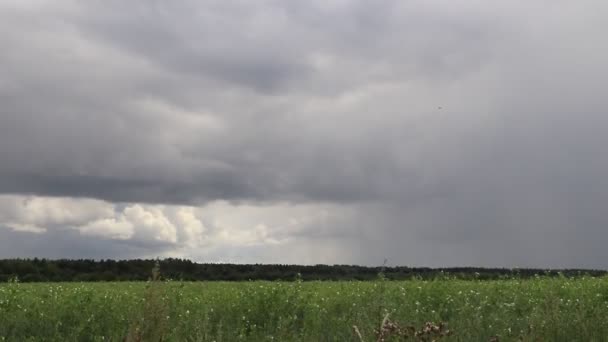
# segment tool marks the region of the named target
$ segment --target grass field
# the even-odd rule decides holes
[[[608,341],[608,278],[539,278],[527,280],[469,281],[449,279],[430,281],[318,282],[200,282],[194,283],[172,282],[126,283],[6,283],[0,285],[0,340],[15,341],[112,341],[133,340],[199,341],[376,341],[378,328],[388,313],[387,329],[396,329],[392,322],[409,332],[408,325],[420,331],[426,322],[446,323],[451,335],[440,339],[447,341],[537,341]],[[361,333],[358,337],[353,326]]]

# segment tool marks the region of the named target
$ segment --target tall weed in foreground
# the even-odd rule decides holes
[[[144,297],[143,308],[140,317],[136,318],[130,325],[128,333],[124,340],[126,342],[141,342],[139,341],[151,342],[162,341],[167,332],[168,308],[168,299],[165,293],[165,288],[160,276],[160,263],[157,261],[152,271],[152,275],[146,286]]]

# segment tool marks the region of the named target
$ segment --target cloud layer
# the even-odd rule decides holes
[[[608,158],[604,152],[608,122],[604,106],[608,51],[603,42],[608,7],[603,1],[489,3],[466,1],[311,1],[304,3],[276,1],[90,2],[10,1],[0,4],[0,189],[0,258],[14,255],[120,257],[176,255],[198,259],[237,259],[251,262],[378,263],[388,256],[395,264],[585,267],[607,267],[604,249],[606,218],[602,205],[608,198]],[[230,218],[239,224],[217,224]]]

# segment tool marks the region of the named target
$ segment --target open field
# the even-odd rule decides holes
[[[445,322],[452,335],[441,339],[447,341],[490,341],[494,335],[501,341],[525,340],[532,341],[540,337],[544,341],[603,341],[608,335],[608,278],[539,278],[524,280],[469,281],[449,279],[429,281],[317,282],[206,282],[52,283],[5,283],[0,286],[0,340],[14,341],[41,340],[66,341],[86,341],[151,340],[160,336],[167,341],[360,341],[352,326],[357,327],[365,341],[376,341],[376,330],[386,315],[402,327],[413,326],[420,330],[426,322]]]

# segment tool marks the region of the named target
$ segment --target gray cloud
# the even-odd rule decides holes
[[[271,238],[283,243],[262,249],[246,246],[242,260],[270,260],[301,244],[301,253],[290,256],[294,261],[378,263],[387,255],[397,263],[606,267],[600,241],[605,240],[604,227],[608,222],[600,205],[608,198],[608,160],[603,149],[608,118],[605,114],[603,90],[608,74],[604,65],[608,52],[602,43],[606,5],[598,1],[538,3],[518,2],[483,4],[472,1],[430,3],[422,1],[246,2],[74,2],[32,4],[4,3],[0,12],[0,193],[89,198],[130,205],[137,203],[204,206],[217,201],[263,206],[279,203],[341,206],[350,218],[331,221],[327,228],[275,229]],[[74,239],[82,247],[100,239],[55,227],[31,241]],[[223,249],[212,245],[185,250],[151,245],[148,251],[222,258]],[[1,237],[20,242],[30,233],[3,231]],[[307,247],[324,245],[317,259],[306,256]],[[111,240],[107,243],[137,245],[141,239]]]

